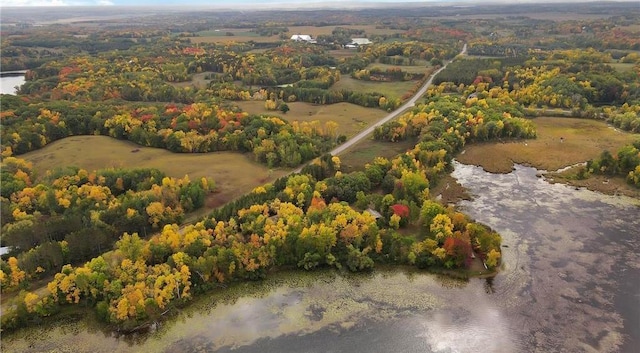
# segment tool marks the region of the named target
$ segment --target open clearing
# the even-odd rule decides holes
[[[322,123],[329,121],[333,121],[338,124],[337,133],[351,137],[371,124],[385,116],[387,113],[380,109],[366,108],[350,103],[339,103],[328,105],[318,105],[302,102],[297,102],[287,103],[290,109],[285,115],[279,111],[269,111],[265,109],[263,101],[244,101],[242,102],[233,102],[243,110],[250,114],[278,116],[290,122],[295,121],[311,121],[318,120]]]
[[[334,50],[328,50],[327,53],[337,59],[349,58],[358,55],[358,51],[354,49],[338,49]]]
[[[34,169],[39,175],[43,175],[48,170],[68,166],[76,166],[90,171],[107,168],[157,168],[169,176],[182,178],[187,174],[191,180],[203,177],[209,177],[215,181],[217,189],[214,205],[208,204],[208,206],[216,206],[229,201],[247,192],[260,185],[286,174],[287,170],[272,170],[251,160],[251,156],[233,152],[216,152],[199,154],[173,153],[166,150],[157,148],[143,147],[127,141],[123,141],[104,136],[73,136],[54,142],[38,150],[19,156],[33,163]]]
[[[198,89],[205,89],[208,85],[211,80],[206,78],[207,76],[212,74],[214,75],[218,75],[217,73],[209,72],[200,72],[202,73],[193,74],[191,81],[180,82],[170,83],[172,86],[181,88],[188,87],[194,87]]]
[[[617,71],[621,73],[629,73],[633,71],[635,65],[631,63],[610,63],[609,65],[611,66]]]
[[[408,66],[400,65],[394,65],[377,63],[373,63],[367,66],[367,69],[380,68],[378,69],[385,70],[398,68],[404,71],[410,73],[428,73],[430,70],[429,66],[426,61],[422,60],[416,60],[416,65],[406,65]]]
[[[340,80],[332,85],[330,89],[333,90],[346,90],[367,93],[373,93],[375,92],[380,93],[389,98],[400,98],[413,88],[418,83],[415,81],[407,81],[385,82],[366,81],[354,79],[344,74],[340,79]]]

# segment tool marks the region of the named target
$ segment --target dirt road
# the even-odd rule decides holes
[[[416,93],[415,95],[401,106],[367,128],[351,138],[344,143],[330,151],[331,155],[338,155],[362,140],[372,133],[375,128],[397,117],[407,110],[415,106],[416,101],[421,98],[432,83],[434,78],[443,70],[444,70],[453,59],[444,63],[442,67],[434,72],[420,89]],[[459,55],[465,55],[467,51],[467,45],[465,44]],[[305,164],[291,172],[294,173],[299,173],[306,164]]]

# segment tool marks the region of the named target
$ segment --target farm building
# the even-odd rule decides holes
[[[361,46],[361,45],[365,45],[372,44],[372,42],[367,38],[352,38],[350,45],[351,44]]]
[[[352,38],[350,43],[345,45],[345,48],[352,49],[354,49],[364,45],[372,44],[372,42],[367,38]]]
[[[316,40],[314,39],[309,35],[301,35],[297,34],[299,35],[292,35],[290,39],[293,41],[302,42],[312,43],[316,43]]]

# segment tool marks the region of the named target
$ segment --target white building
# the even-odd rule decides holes
[[[316,43],[316,40],[314,39],[309,35],[292,35],[290,39],[293,41],[299,42]]]
[[[352,38],[350,45],[360,46],[365,45],[372,44],[372,42],[367,38]]]

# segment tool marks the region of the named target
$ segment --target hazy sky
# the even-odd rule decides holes
[[[124,5],[129,6],[156,5],[160,6],[165,5],[208,5],[229,6],[235,4],[264,4],[301,3],[301,0],[188,0],[184,1],[176,0],[1,0],[2,6],[89,6]],[[477,2],[468,0],[347,0],[346,2],[356,3],[359,2],[424,2]],[[519,0],[508,2],[526,2],[530,3],[535,2],[559,2],[580,1],[578,0],[529,0],[525,1]],[[321,3],[326,1],[318,0],[310,0],[306,2],[317,3]],[[341,2],[343,1],[329,0],[329,2]],[[621,0],[624,1],[639,1],[637,0]],[[499,2],[499,0],[493,2]]]
[[[183,1],[177,0],[2,0],[2,6],[71,6],[110,5],[136,6],[145,5],[219,5],[230,6],[234,4],[252,4],[257,3],[261,4],[274,3],[300,3],[300,0],[187,0]],[[348,2],[407,2],[407,0],[348,0]],[[417,0],[417,2],[433,2],[438,0]],[[319,0],[310,0],[318,3],[325,1]],[[446,1],[461,1],[459,0],[443,0]]]

